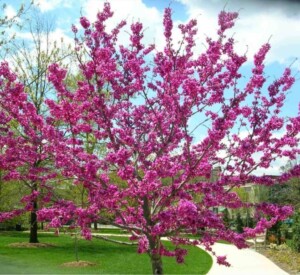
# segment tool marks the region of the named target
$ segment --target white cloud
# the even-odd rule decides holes
[[[66,31],[59,28],[56,28],[55,30],[51,32],[49,36],[49,40],[51,43],[58,42],[58,45],[63,44],[66,46],[74,43],[74,39],[69,36],[64,32]],[[46,47],[46,44],[43,46]],[[46,38],[44,41],[46,42]]]
[[[40,35],[41,37],[39,38],[41,42],[41,50],[45,51],[48,49],[46,48],[51,49],[54,45],[55,42],[58,48],[64,47],[68,47],[71,43],[72,46],[74,43],[74,39],[72,38],[67,34],[66,35],[66,30],[64,30],[60,28],[57,28],[52,31],[48,33],[41,33]],[[17,32],[16,35],[18,39],[22,39],[30,43],[31,41],[33,44],[33,37],[32,33],[28,32]]]
[[[189,18],[184,22],[174,21],[174,46],[181,37],[176,27],[180,23],[185,23],[190,19],[195,17],[198,21],[198,25],[199,33],[197,37],[197,46],[194,52],[197,54],[204,51],[205,47],[204,45],[206,36],[215,36],[217,28],[218,14],[224,7],[228,10],[240,12],[240,17],[237,21],[236,26],[229,32],[229,36],[233,34],[236,41],[236,50],[241,54],[246,52],[250,61],[261,45],[268,41],[272,35],[271,41],[272,47],[270,52],[267,57],[267,62],[279,62],[289,66],[295,58],[299,58],[300,28],[300,4],[294,3],[296,1],[260,0],[243,1],[233,0],[213,0],[209,1],[199,0],[174,0],[182,3]],[[156,43],[158,50],[162,50],[164,44],[163,29],[162,25],[163,17],[162,11],[155,7],[149,7],[141,0],[109,0],[115,15],[107,23],[109,30],[123,19],[127,20],[128,26],[124,28],[128,31],[131,22],[139,20],[143,23],[145,29],[145,43]],[[102,10],[104,0],[36,0],[42,13],[62,6],[67,7],[82,7],[82,13],[94,22],[97,12]],[[121,42],[125,44],[128,43],[129,33],[122,32],[119,37]],[[181,14],[183,10],[175,10],[174,12]],[[299,66],[299,62],[294,65]],[[168,6],[167,1],[165,6]]]
[[[272,35],[271,42],[272,48],[267,58],[267,62],[275,62],[275,61],[289,65],[294,59],[300,57],[299,51],[300,41],[300,13],[298,12],[300,7],[295,1],[260,1],[256,0],[250,1],[241,1],[233,0],[229,1],[217,0],[211,1],[177,0],[186,6],[189,17],[192,18],[196,17],[199,23],[201,41],[203,41],[203,33],[210,35],[215,32],[217,25],[217,15],[224,7],[227,1],[226,10],[235,11],[239,11],[240,14],[235,26],[229,33],[233,34],[237,42],[236,48],[239,53],[244,53],[247,51],[250,61],[254,54],[262,44],[266,43]]]
[[[253,174],[258,175],[256,176],[267,175],[278,175],[282,174],[282,167],[283,167],[288,163],[289,159],[287,157],[283,157],[281,158],[277,158],[276,161],[273,161],[270,166],[271,167],[265,168],[259,168],[255,170]]]
[[[229,36],[233,35],[236,40],[236,50],[241,54],[247,53],[250,62],[254,55],[259,49],[261,45],[265,43],[270,39],[272,47],[270,52],[267,57],[267,62],[277,62],[289,65],[295,58],[300,57],[299,51],[300,37],[300,16],[290,16],[292,10],[289,5],[285,5],[283,9],[273,1],[273,5],[264,4],[257,0],[240,2],[236,0],[226,1],[218,0],[210,1],[188,0],[177,0],[185,5],[188,17],[185,22],[175,21],[173,34],[175,47],[180,38],[179,30],[176,28],[179,23],[186,23],[189,19],[196,18],[198,22],[198,26],[199,32],[197,38],[197,46],[195,50],[196,55],[205,50],[205,40],[207,36],[216,37],[218,14],[228,1],[226,9],[240,12],[240,18],[237,20],[236,25],[232,30],[228,32]],[[164,44],[163,29],[162,25],[163,15],[156,7],[148,7],[140,0],[111,0],[110,2],[115,15],[107,24],[109,29],[114,26],[122,20],[126,19],[129,25],[132,21],[140,20],[146,29],[144,42],[148,43],[155,43],[158,49],[162,50]],[[96,13],[103,8],[104,0],[90,0],[86,1],[82,1],[83,13],[89,18],[96,19]],[[120,36],[120,41],[128,41],[128,34],[123,32]]]
[[[114,16],[107,22],[107,26],[110,31],[114,27],[122,20],[127,20],[127,25],[124,30],[128,31],[132,22],[140,21],[143,25],[145,30],[144,37],[145,38],[144,42],[149,43],[161,44],[161,40],[163,39],[162,23],[163,17],[161,12],[157,8],[153,7],[148,7],[140,0],[112,0],[108,2],[110,2],[112,11],[114,12]],[[97,12],[102,10],[104,1],[94,0],[82,1],[83,14],[92,21],[95,21]],[[119,37],[119,42],[128,43],[129,35],[123,31]]]
[[[67,7],[71,7],[71,0],[36,0],[35,3],[41,11],[42,13],[47,12],[59,7],[60,6]]]
[[[7,19],[10,19],[17,15],[17,13],[15,9],[10,5],[8,5],[4,10],[4,15],[7,16]]]

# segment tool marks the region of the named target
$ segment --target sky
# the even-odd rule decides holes
[[[190,0],[110,0],[114,16],[108,25],[110,28],[125,18],[129,22],[138,20],[142,22],[145,29],[145,41],[149,43],[155,42],[158,48],[162,48],[163,34],[162,28],[163,12],[164,8],[170,6],[173,11],[174,26],[194,18],[198,20],[198,29],[196,53],[201,53],[204,49],[205,37],[210,36],[214,37],[217,27],[217,15],[222,9],[239,12],[239,17],[233,30],[228,33],[236,39],[236,50],[242,54],[247,52],[248,61],[242,71],[246,75],[251,71],[253,56],[264,43],[270,41],[272,48],[266,59],[266,74],[271,79],[279,78],[285,67],[291,66],[293,72],[298,78],[286,101],[286,107],[283,114],[289,116],[295,114],[298,109],[297,105],[300,101],[300,75],[299,71],[300,65],[300,1],[290,0]],[[54,21],[53,39],[63,38],[66,43],[73,43],[73,36],[70,31],[72,23],[79,26],[79,18],[82,14],[93,21],[98,11],[102,9],[104,0],[34,0],[38,4],[37,11],[43,18],[50,18]],[[22,2],[29,3],[30,1],[13,0],[15,1],[7,1],[6,16],[12,16]],[[276,173],[277,168],[285,163],[282,162],[274,165],[272,173]],[[24,29],[18,37],[29,37]],[[174,41],[178,36],[179,32],[174,30]],[[121,38],[126,38],[125,32]]]
[[[217,25],[217,14],[224,8],[227,10],[239,12],[239,18],[233,31],[235,37],[238,42],[238,47],[241,52],[247,51],[250,57],[253,53],[258,50],[259,46],[269,40],[273,46],[268,58],[268,62],[277,62],[281,64],[291,64],[295,58],[299,57],[300,31],[300,1],[291,0],[189,0],[109,0],[115,13],[112,23],[125,19],[129,21],[136,20],[142,21],[147,29],[146,36],[149,40],[159,41],[162,36],[161,30],[163,9],[169,5],[173,10],[173,17],[175,20],[175,25],[185,22],[192,18],[198,19],[199,33],[199,41],[203,41],[206,35],[211,35],[215,32]],[[97,11],[101,10],[104,0],[34,0],[38,5],[38,11],[44,16],[52,19],[55,23],[56,33],[72,37],[69,31],[71,23],[78,24],[78,19],[82,13],[89,18],[95,18]],[[21,3],[29,3],[31,0],[18,0],[10,1],[0,0],[7,3],[6,13],[9,16],[13,14]],[[299,68],[299,61],[297,65]]]

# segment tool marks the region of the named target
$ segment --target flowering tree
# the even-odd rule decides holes
[[[29,242],[34,243],[38,242],[37,227],[37,217],[38,201],[43,202],[48,202],[52,194],[52,188],[48,183],[49,180],[56,177],[56,174],[49,165],[50,156],[47,152],[48,144],[45,144],[44,133],[51,134],[47,132],[47,128],[43,129],[46,125],[44,119],[38,112],[34,104],[28,101],[27,95],[24,91],[24,86],[16,80],[16,76],[9,68],[7,63],[3,62],[0,66],[0,143],[1,153],[0,158],[1,180],[1,184],[10,184],[14,182],[23,187],[27,190],[20,202],[24,204],[24,207],[20,207],[19,202],[15,202],[14,207],[11,211],[0,213],[0,222],[22,214],[25,212],[30,212],[30,235]]]
[[[40,219],[50,221],[49,226],[59,227],[71,219],[82,229],[82,234],[88,239],[92,237],[88,225],[95,220],[106,219],[100,215],[104,211],[109,212],[115,218],[112,224],[129,231],[138,242],[138,253],[149,253],[154,274],[163,274],[162,256],[176,257],[177,263],[182,263],[187,252],[181,244],[202,245],[211,252],[213,243],[221,239],[227,240],[241,248],[247,247],[245,239],[261,232],[279,220],[284,219],[293,212],[290,207],[269,204],[242,202],[232,189],[250,183],[262,185],[272,185],[275,181],[270,177],[253,175],[256,169],[269,167],[274,159],[285,156],[293,160],[299,152],[297,135],[300,129],[300,114],[296,117],[285,120],[280,113],[286,94],[294,82],[290,69],[286,69],[280,78],[266,86],[264,72],[264,59],[270,48],[269,44],[264,44],[255,56],[252,73],[246,86],[239,85],[239,79],[243,76],[238,72],[247,58],[234,52],[234,39],[226,37],[226,30],[232,27],[238,14],[222,11],[219,16],[219,27],[216,39],[207,38],[207,50],[198,56],[194,55],[196,20],[191,20],[188,24],[179,26],[183,38],[177,49],[172,39],[173,22],[170,9],[166,8],[163,21],[165,42],[163,51],[157,50],[154,45],[143,45],[143,25],[139,22],[130,25],[130,45],[121,45],[117,35],[126,24],[124,20],[109,33],[104,24],[113,14],[107,2],[102,12],[98,13],[96,22],[92,25],[85,16],[79,19],[84,32],[82,40],[76,37],[77,51],[87,52],[86,60],[79,59],[79,68],[83,78],[76,89],[70,90],[64,81],[68,72],[56,64],[49,66],[49,79],[57,92],[57,98],[46,100],[50,112],[41,131],[55,159],[55,168],[63,176],[73,180],[74,184],[82,184],[88,192],[88,207],[78,207],[71,201],[62,200],[37,212]],[[244,228],[244,233],[236,233],[225,225],[221,216],[212,210],[220,205],[229,209],[255,208],[260,219],[255,228]],[[106,143],[106,153],[101,157],[87,147]],[[278,178],[282,182],[293,176],[299,176],[299,166]],[[161,241],[162,237],[166,237],[177,246],[173,251],[168,250]],[[214,167],[220,167],[219,177],[210,177]],[[226,257],[217,255],[218,263],[228,265]],[[199,239],[189,240],[184,233],[195,234]],[[79,37],[79,31],[73,26],[74,33]],[[195,128],[191,127],[192,120],[197,122]],[[246,130],[246,137],[240,134]],[[57,124],[65,126],[58,129]]]
[[[16,144],[7,143],[7,135],[3,133],[3,143],[6,148],[2,148],[3,158],[5,158],[5,164],[11,164],[12,168],[3,166],[3,176],[2,187],[8,184],[11,189],[14,181],[17,186],[16,191],[19,196],[30,196],[35,199],[28,204],[25,208],[30,211],[30,236],[29,240],[32,244],[38,242],[38,226],[36,218],[36,212],[43,203],[43,196],[46,195],[46,201],[50,200],[49,192],[52,188],[49,183],[45,184],[51,177],[55,177],[55,173],[49,178],[44,179],[45,175],[52,171],[51,155],[47,154],[45,150],[49,144],[46,144],[42,129],[46,123],[44,114],[48,112],[45,102],[46,97],[51,97],[52,85],[47,80],[47,70],[49,65],[56,62],[60,64],[69,57],[69,63],[74,52],[61,42],[59,48],[56,41],[51,42],[50,36],[52,31],[52,23],[49,19],[41,18],[36,14],[32,14],[31,22],[23,23],[22,27],[28,30],[31,36],[30,41],[26,40],[16,39],[6,45],[6,56],[11,60],[10,67],[13,67],[20,83],[16,83],[16,75],[11,72],[6,64],[2,63],[2,73],[3,81],[0,107],[2,111],[3,115],[7,116],[7,121],[3,121],[2,123],[6,130],[10,132],[10,138],[15,138]],[[18,196],[14,196],[14,208],[18,210]],[[12,150],[23,156],[12,159]],[[21,203],[27,203],[29,197],[25,197]],[[13,95],[17,100],[9,100]],[[70,76],[69,82],[73,80]],[[33,157],[29,161],[29,156]]]

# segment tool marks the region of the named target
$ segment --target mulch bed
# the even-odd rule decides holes
[[[260,249],[256,251],[260,253],[263,255],[268,258],[277,265],[288,273],[294,275],[299,275],[300,273],[300,253],[293,251],[289,248],[280,250],[268,248],[266,249]]]
[[[18,243],[12,243],[8,245],[9,247],[24,248],[32,248],[49,247],[55,247],[55,245],[46,243],[32,243],[20,242]]]
[[[8,245],[9,247],[22,248],[40,248],[55,247],[55,245],[46,243],[34,243],[21,242],[17,243],[12,243]],[[97,264],[92,262],[86,261],[73,261],[71,262],[67,262],[62,264],[61,266],[64,267],[85,267],[94,266]]]
[[[87,261],[75,261],[71,262],[67,262],[61,265],[63,267],[85,267],[94,266],[97,264]]]

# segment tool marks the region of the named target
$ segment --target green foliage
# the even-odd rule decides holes
[[[23,205],[19,202],[24,195],[28,194],[28,192],[26,192],[26,186],[20,182],[10,181],[9,182],[2,180],[3,175],[5,174],[0,171],[0,211],[3,212],[9,211],[12,209],[17,209]]]
[[[243,202],[248,202],[249,200],[249,195],[245,188],[241,187],[239,188],[235,187],[234,189],[233,187],[233,190]]]
[[[255,222],[253,218],[250,214],[249,211],[247,211],[246,216],[245,222],[245,226],[252,228],[255,226]]]
[[[236,230],[238,233],[242,233],[243,231],[243,225],[244,227],[243,221],[241,217],[241,214],[239,213],[237,213],[235,221],[236,226]]]
[[[297,252],[300,252],[300,211],[298,211],[294,214],[293,219],[293,227],[292,225],[293,232],[293,236],[291,244],[292,248]]]
[[[277,245],[280,245],[281,243],[281,231],[282,223],[283,222],[279,221],[276,223],[270,228],[269,233],[274,235],[276,239],[276,241],[275,239]]]
[[[65,181],[64,184],[63,188],[60,189],[62,190],[56,190],[56,192],[60,198],[62,198],[66,200],[70,200],[74,202],[77,206],[84,207],[86,207],[88,203],[88,195],[87,191],[84,187],[83,184],[79,184],[73,185],[72,186],[71,181]]]
[[[300,208],[300,179],[299,177],[295,177],[293,178],[292,178],[284,184],[276,184],[268,188],[268,192],[267,201],[278,204],[283,205],[292,205],[295,209],[299,210]],[[293,162],[288,162],[285,166],[281,167],[281,168],[283,172],[287,172],[295,166],[299,161],[298,159],[297,161]]]
[[[227,208],[225,208],[223,212],[223,219],[224,225],[228,228],[230,225],[230,221],[229,212]]]

